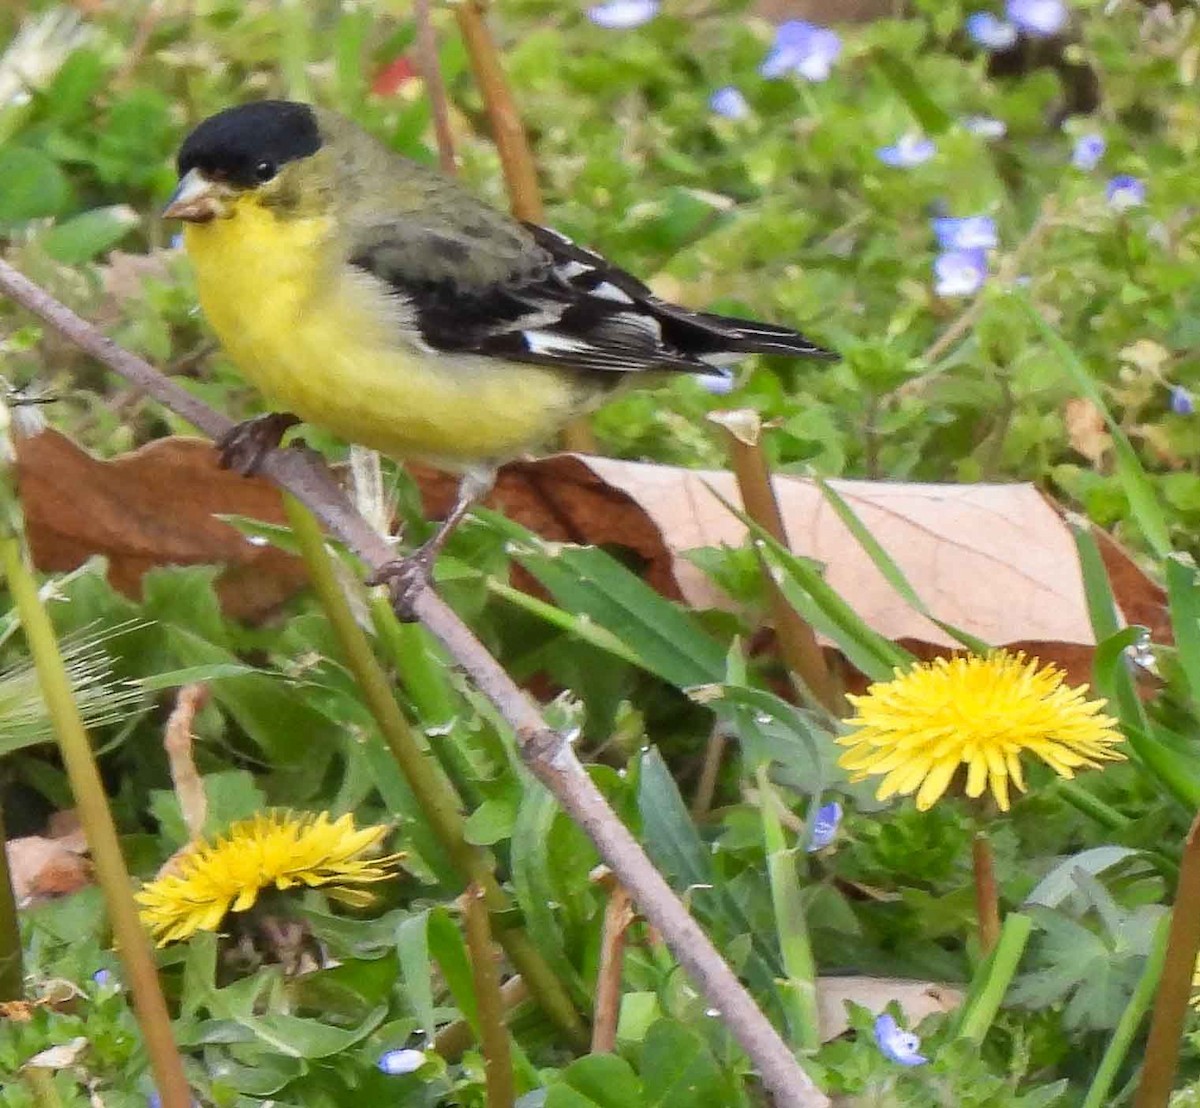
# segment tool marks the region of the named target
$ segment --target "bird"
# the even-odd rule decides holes
[[[657,297],[644,282],[550,227],[519,221],[489,205],[452,178],[399,154],[340,114],[299,101],[261,100],[230,107],[203,120],[187,135],[177,154],[178,183],[162,215],[184,221],[183,237],[204,315],[233,363],[278,409],[238,425],[218,443],[223,463],[251,474],[292,425],[305,421],[395,458],[425,461],[459,476],[455,505],[424,546],[376,571],[371,581],[390,584],[398,611],[410,612],[449,534],[492,486],[498,465],[528,452],[628,384],[654,384],[675,373],[695,374],[719,390],[731,381],[730,359],[757,353],[825,359],[836,356],[794,329],[682,307]]]

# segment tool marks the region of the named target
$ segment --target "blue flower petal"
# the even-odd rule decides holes
[[[1062,0],[1006,0],[1006,15],[1022,32],[1033,37],[1051,37],[1061,33],[1066,27],[1069,17],[1067,6]]]
[[[609,2],[594,6],[587,13],[589,20],[598,26],[608,29],[632,29],[647,23],[657,15],[660,7],[659,0],[609,0]]]
[[[931,158],[936,151],[935,143],[930,139],[915,135],[906,135],[893,145],[877,149],[877,155],[884,164],[899,168],[910,168],[921,164]]]
[[[985,116],[969,116],[962,120],[963,127],[969,132],[986,139],[1001,138],[1007,134],[1007,127],[1004,121],[993,117]]]
[[[954,217],[940,217],[932,220],[932,226],[939,245],[944,250],[994,249],[999,243],[994,218],[982,215],[958,218]]]
[[[778,26],[772,47],[760,67],[760,75],[772,79],[795,73],[810,81],[819,82],[828,79],[834,63],[840,55],[842,47],[841,38],[833,30],[802,20],[790,20]]]
[[[1192,415],[1195,411],[1194,399],[1189,390],[1177,385],[1171,389],[1170,402],[1171,410],[1177,414],[1184,415]]]
[[[1106,150],[1106,142],[1102,135],[1094,133],[1079,135],[1074,144],[1072,154],[1072,165],[1076,168],[1087,171],[1095,168]]]
[[[835,801],[819,807],[812,820],[807,849],[809,853],[821,850],[829,846],[836,837],[843,813],[841,804]]]
[[[974,295],[983,285],[987,277],[987,254],[983,248],[949,250],[939,255],[934,261],[934,291],[940,297],[957,297]]]
[[[988,50],[997,51],[1007,49],[1015,44],[1018,34],[1017,27],[1001,19],[990,12],[975,12],[968,16],[964,24],[968,36],[978,45]]]
[[[387,1076],[399,1076],[413,1073],[425,1063],[426,1057],[423,1051],[412,1049],[392,1049],[381,1055],[377,1063],[378,1069]]]
[[[1120,174],[1111,178],[1106,187],[1106,195],[1109,205],[1116,210],[1123,210],[1142,205],[1146,200],[1146,187],[1143,181],[1130,175]]]
[[[710,109],[716,114],[729,119],[745,119],[750,113],[750,107],[743,93],[737,88],[733,86],[726,86],[715,91],[711,96],[709,102]]]
[[[879,1049],[890,1060],[904,1066],[919,1066],[927,1063],[929,1059],[920,1054],[920,1040],[918,1036],[899,1027],[891,1015],[886,1013],[877,1017],[874,1026],[874,1036]]]

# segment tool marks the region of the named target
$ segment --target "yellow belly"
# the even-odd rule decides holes
[[[419,457],[450,465],[507,459],[546,439],[599,396],[599,391],[577,374],[468,355],[432,356],[401,337],[394,306],[370,282],[335,260],[327,260],[328,223],[323,219],[279,219],[258,204],[241,199],[231,217],[185,227],[185,245],[196,270],[200,300],[208,320],[236,365],[274,404],[347,439],[402,458]]]

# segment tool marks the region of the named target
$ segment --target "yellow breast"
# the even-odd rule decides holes
[[[280,219],[252,199],[238,199],[230,217],[185,227],[185,245],[196,270],[200,300],[208,320],[238,368],[278,406],[353,441],[399,457],[419,457],[450,465],[510,458],[547,438],[599,396],[580,375],[470,355],[433,355],[403,338],[402,311],[375,281],[343,264],[333,251],[328,218]]]

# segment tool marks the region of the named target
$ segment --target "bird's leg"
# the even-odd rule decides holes
[[[238,423],[216,441],[221,466],[248,476],[256,475],[269,452],[278,447],[286,431],[301,422],[300,418],[288,412],[272,412]]]
[[[397,617],[404,622],[414,622],[416,618],[414,605],[421,592],[429,586],[434,564],[446,542],[468,513],[491,489],[495,480],[495,469],[481,467],[467,470],[460,482],[454,506],[429,539],[406,557],[387,562],[374,571],[366,580],[369,585],[388,584]]]

